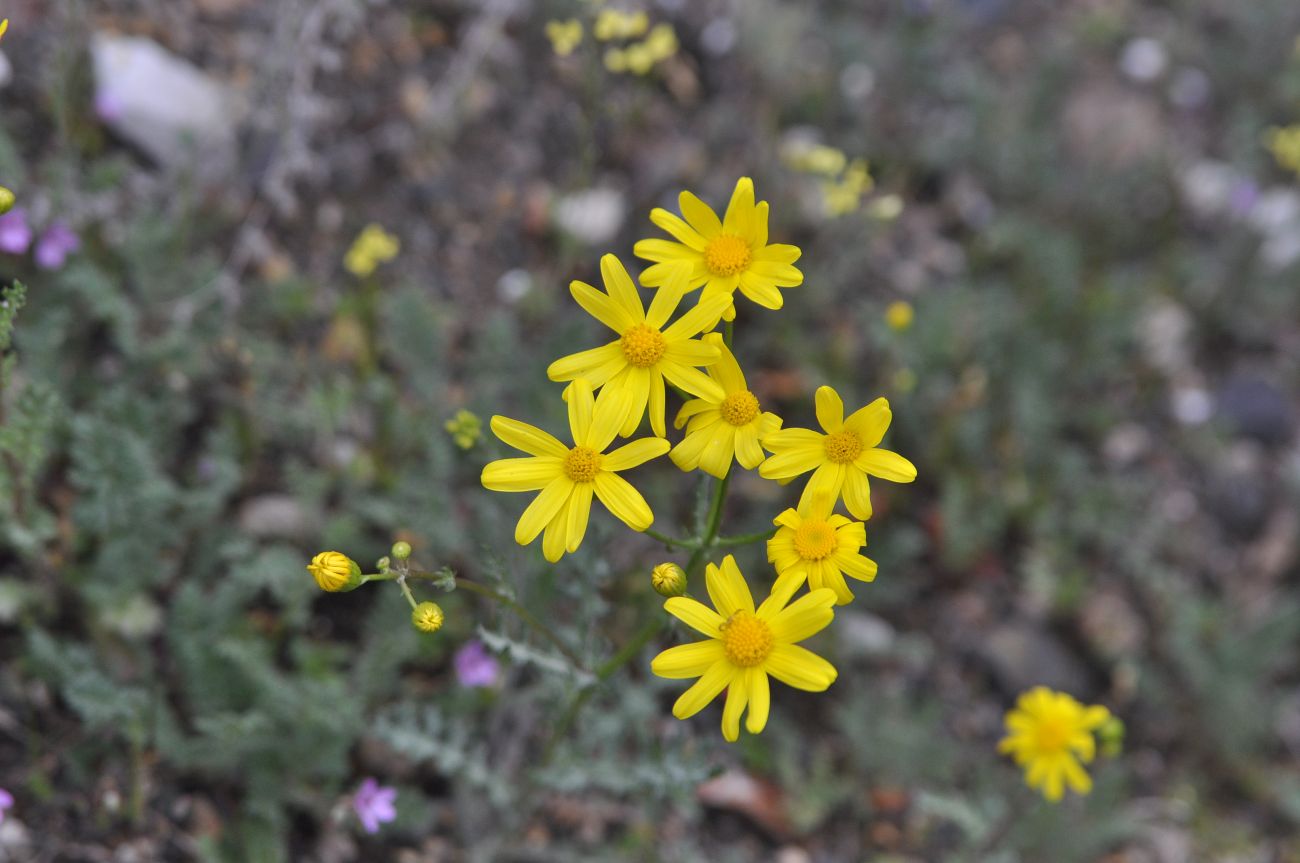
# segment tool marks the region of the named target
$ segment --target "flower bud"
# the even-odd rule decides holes
[[[683,595],[687,588],[687,576],[683,569],[677,564],[670,562],[665,562],[654,567],[651,574],[652,587],[656,592],[665,597],[674,597]]]
[[[437,632],[444,624],[444,614],[442,610],[437,604],[430,601],[419,602],[412,611],[411,619],[414,626],[420,631],[430,633]]]
[[[384,556],[377,561],[376,566],[378,572],[384,574],[388,573],[391,567],[391,561],[388,556]]]
[[[1120,719],[1112,715],[1097,729],[1097,736],[1100,743],[1101,754],[1105,757],[1116,757],[1122,753],[1125,734],[1125,725]]]
[[[334,551],[328,551],[317,554],[306,568],[311,572],[320,588],[328,592],[346,592],[354,589],[363,583],[362,574],[357,563],[341,553]]]
[[[0,216],[8,212],[12,209],[16,202],[16,195],[9,189],[0,185]]]
[[[412,551],[412,547],[408,542],[402,541],[398,541],[393,544],[391,550],[392,557],[398,560],[404,560],[410,557]]]

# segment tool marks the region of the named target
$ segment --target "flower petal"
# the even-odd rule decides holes
[[[809,505],[816,500],[818,496],[824,494],[832,500],[839,498],[843,485],[846,466],[827,461],[822,463],[813,473],[804,489],[798,505],[801,509]],[[868,516],[861,516],[854,512],[855,516],[865,519]],[[775,456],[768,459],[765,465],[770,463]]]
[[[786,428],[771,433],[763,437],[760,442],[765,448],[774,453],[792,449],[813,447],[819,450],[823,450],[825,435],[809,429],[799,428]]]
[[[757,260],[750,263],[749,272],[754,275],[781,287],[794,287],[802,284],[804,280],[802,272],[795,267],[788,264]]]
[[[571,553],[577,550],[583,540],[588,524],[594,490],[594,484],[590,482],[574,483],[574,487],[567,506],[567,519],[565,549]]]
[[[546,527],[542,544],[543,556],[549,562],[554,563],[559,561],[563,556],[568,545],[567,538],[568,516],[569,503],[566,499],[565,504]]]
[[[846,575],[865,582],[870,582],[875,579],[878,569],[876,562],[860,554],[841,551],[837,551],[833,558],[837,564]]]
[[[743,373],[734,355],[726,345],[723,336],[715,332],[705,334],[702,340],[705,345],[715,348],[719,355],[717,361],[710,365],[709,372],[710,376],[714,377],[728,394],[747,390],[747,384]]]
[[[645,319],[644,308],[638,291],[627,270],[615,255],[607,254],[601,257],[600,265],[603,281],[610,298],[629,315],[635,324],[644,323]]]
[[[726,396],[721,387],[711,378],[691,366],[665,359],[657,365],[669,382],[695,396],[717,403],[722,401]]]
[[[799,645],[779,643],[773,647],[763,666],[767,672],[789,686],[806,691],[817,692],[824,691],[837,678],[837,671],[829,662]]]
[[[854,464],[867,473],[889,481],[906,483],[915,480],[917,473],[915,466],[908,460],[894,452],[878,449],[870,449],[859,455]]]
[[[621,367],[626,365],[626,359],[619,346],[619,342],[615,341],[599,347],[564,356],[551,363],[547,369],[547,375],[550,380],[559,382],[572,380],[579,377],[585,377],[593,387],[601,386],[609,380]]]
[[[563,474],[562,460],[551,456],[541,457],[534,456],[496,460],[484,466],[481,477],[482,485],[489,490],[505,492],[522,492],[542,489],[552,481]]]
[[[668,451],[670,447],[669,441],[659,438],[643,438],[628,443],[603,456],[601,464],[602,469],[606,471],[621,471],[633,468],[651,459],[662,455]]]
[[[565,390],[563,396],[567,403],[569,424],[574,442],[579,445],[588,440],[594,411],[594,399],[592,386],[587,379],[578,377]]]
[[[729,617],[739,611],[744,611],[753,615],[755,608],[751,593],[732,555],[726,555],[723,559],[721,566],[710,564],[706,568],[706,586],[709,597],[718,613],[725,617]]]
[[[736,669],[728,660],[723,659],[716,662],[706,670],[699,680],[684,692],[673,705],[672,712],[677,719],[685,719],[697,713],[711,702],[736,676]]]
[[[715,611],[697,600],[687,597],[672,597],[665,601],[664,608],[667,612],[701,633],[714,639],[721,638],[721,626],[725,619]]]
[[[653,513],[642,495],[624,479],[614,473],[603,470],[596,474],[595,483],[596,494],[604,506],[614,515],[634,530],[643,531],[653,523]]]
[[[669,342],[663,359],[692,367],[711,366],[720,362],[721,353],[716,347],[706,341],[686,339]],[[716,380],[716,375],[711,375]],[[717,334],[710,333],[709,336]]]
[[[515,537],[516,542],[521,545],[528,545],[550,524],[569,498],[574,484],[567,476],[559,476],[548,484],[529,505],[525,510],[516,526]]]
[[[494,434],[503,442],[512,447],[535,456],[564,458],[569,449],[552,435],[532,425],[496,414],[490,421],[490,426]]]
[[[747,237],[755,254],[760,251],[766,246],[768,239],[769,204],[763,200],[756,205],[750,232]]]
[[[748,679],[749,673],[752,669],[738,669],[727,688],[727,694],[722,716],[721,727],[724,738],[729,742],[734,742],[738,739],[740,718],[747,704],[749,695]]]
[[[748,236],[752,231],[755,194],[752,179],[748,177],[742,177],[737,182],[725,213],[723,224],[723,230],[727,233],[738,236]]]
[[[752,734],[758,734],[764,730],[770,711],[770,688],[767,674],[761,667],[754,667],[747,670],[746,683],[748,690],[748,713],[746,719],[746,729]]]
[[[771,244],[756,248],[752,258],[755,263],[769,263],[792,264],[800,258],[801,254],[799,247],[788,244]]]
[[[821,467],[826,463],[824,449],[820,444],[815,447],[804,447],[782,451],[768,457],[760,466],[759,473],[762,478],[778,480],[792,478]]]
[[[867,475],[853,465],[844,470],[844,481],[842,491],[846,507],[855,517],[864,520],[869,519],[873,511],[869,485]]]
[[[783,307],[784,299],[782,294],[771,280],[751,272],[745,272],[740,275],[739,287],[742,294],[758,305],[771,310],[778,310]]]
[[[725,658],[725,653],[721,642],[716,639],[709,639],[670,648],[660,653],[652,660],[651,669],[655,675],[669,679],[678,679],[698,677],[704,674],[714,663]]]
[[[649,377],[648,413],[653,434],[660,438],[666,437],[666,401],[665,384],[663,374],[651,370]]]
[[[693,265],[696,259],[702,260],[700,251],[686,244],[658,238],[638,240],[634,246],[634,255],[645,260],[660,263],[686,262]],[[666,211],[659,210],[678,222],[687,230],[694,234],[696,233],[677,217]],[[699,242],[701,250],[704,246],[702,237]],[[642,279],[642,284],[649,284]]]
[[[729,293],[710,293],[707,286],[697,304],[685,313],[663,331],[664,338],[670,342],[690,338],[698,334],[712,329],[720,318],[724,310],[733,302]]]
[[[864,447],[869,449],[878,445],[890,425],[892,414],[887,399],[880,397],[856,411],[845,420],[845,428],[857,432],[862,439]]]
[[[706,238],[694,227],[684,219],[663,208],[653,208],[650,214],[651,222],[674,237],[687,247],[698,252],[702,252],[707,244]]]
[[[804,640],[822,629],[830,623],[834,615],[832,608],[836,600],[835,594],[830,589],[816,589],[801,597],[771,617],[769,623],[773,635],[777,642],[792,643]]]
[[[682,191],[679,195],[679,206],[685,219],[706,243],[722,231],[722,224],[713,209],[689,191]],[[699,247],[703,250],[704,244]]]
[[[628,329],[638,323],[637,319],[607,294],[586,283],[576,280],[570,283],[570,291],[576,302],[594,318],[621,336]]]
[[[736,428],[735,447],[736,460],[746,469],[752,469],[758,466],[764,461],[765,455],[758,443],[758,433],[753,423]]]
[[[647,368],[629,367],[620,389],[627,398],[623,424],[618,433],[625,438],[634,433],[645,415],[650,393],[652,370]]]
[[[828,386],[820,386],[815,393],[816,416],[825,433],[832,434],[840,430],[844,422],[843,405],[842,399],[834,389]]]

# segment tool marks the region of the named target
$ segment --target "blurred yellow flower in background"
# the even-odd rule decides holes
[[[665,380],[693,395],[720,400],[726,395],[715,381],[697,369],[718,361],[719,349],[692,337],[714,326],[726,301],[720,298],[702,301],[671,324],[666,323],[681,301],[685,287],[686,269],[679,267],[671,281],[657,292],[647,312],[644,307],[636,286],[617,257],[609,253],[601,258],[601,271],[606,293],[578,280],[571,283],[571,292],[581,308],[619,335],[618,339],[602,346],[559,358],[548,367],[547,375],[553,382],[585,378],[592,386],[627,395],[627,412],[620,425],[619,435],[626,437],[634,433],[648,409],[652,430],[659,438],[665,436]]]
[[[676,242],[657,238],[640,240],[634,247],[635,256],[654,262],[642,275],[643,284],[657,287],[668,283],[673,266],[685,263],[689,268],[688,289],[704,286],[701,303],[712,296],[726,296],[730,302],[737,288],[752,301],[768,309],[781,309],[784,300],[778,287],[793,287],[803,283],[803,275],[793,264],[801,255],[800,249],[794,245],[768,243],[768,202],[756,202],[753,181],[744,176],[737,183],[723,220],[694,194],[684,190],[678,198],[684,219],[658,207],[651,211],[652,222],[675,238]],[[734,304],[729,304],[721,316],[727,321],[735,318]]]
[[[7,31],[9,24],[9,19],[7,18],[2,19],[4,20],[0,20],[0,38],[1,40]]]
[[[600,400],[594,398],[590,382],[580,377],[566,389],[570,429],[575,446],[570,448],[540,428],[501,416],[493,416],[490,428],[503,443],[530,454],[526,457],[495,460],[484,467],[481,480],[486,489],[507,492],[541,491],[525,510],[516,526],[515,541],[528,546],[544,529],[543,554],[552,564],[579,547],[587,528],[593,493],[612,514],[638,532],[653,524],[653,513],[641,494],[617,473],[637,466],[668,451],[669,443],[661,438],[641,438],[607,454],[603,451],[613,441],[626,414],[626,394],[617,390],[602,391]]]
[[[1007,713],[1004,721],[1008,734],[998,743],[998,751],[1013,756],[1017,764],[1025,768],[1026,783],[1032,788],[1039,789],[1050,802],[1061,800],[1066,785],[1079,794],[1088,794],[1093,782],[1081,765],[1092,761],[1096,751],[1094,733],[1112,717],[1103,706],[1085,706],[1069,695],[1040,686],[1021,694],[1014,709]]]
[[[834,592],[816,589],[792,603],[793,587],[778,585],[756,610],[751,592],[731,555],[725,556],[720,567],[710,563],[706,570],[706,588],[714,609],[688,597],[669,598],[663,608],[708,638],[664,650],[652,662],[652,672],[668,679],[699,678],[673,705],[673,715],[681,720],[696,714],[726,688],[727,695],[722,717],[723,738],[733,743],[738,737],[740,718],[748,706],[746,729],[756,735],[765,728],[770,710],[770,676],[795,688],[814,692],[825,691],[838,675],[831,663],[797,644],[826,627],[833,619]]]
[[[643,11],[628,13],[617,10],[605,9],[598,14],[593,30],[594,37],[600,41],[610,41],[636,38],[645,33],[649,26],[648,15]]]
[[[809,471],[813,471],[800,499],[801,507],[823,492],[833,501],[842,494],[847,508],[854,517],[864,521],[870,518],[872,511],[868,475],[896,482],[912,482],[916,476],[916,467],[901,455],[876,448],[887,430],[892,416],[887,400],[879,398],[845,418],[843,402],[833,388],[823,385],[815,393],[816,415],[824,433],[800,428],[783,429],[765,437],[761,444],[773,454],[760,466],[760,475],[766,479],[787,480]]]
[[[710,333],[703,337],[704,343],[719,349],[719,360],[707,369],[708,376],[718,383],[724,395],[719,399],[697,398],[686,402],[679,411],[674,424],[675,428],[687,427],[686,437],[670,451],[670,459],[684,471],[699,468],[720,479],[726,475],[734,458],[746,469],[756,468],[766,457],[758,441],[781,427],[782,420],[772,412],[762,412],[758,398],[748,389],[742,370],[720,334]]]
[[[822,187],[824,202],[828,212],[835,217],[856,211],[860,205],[862,196],[874,188],[874,180],[870,174],[865,160],[855,158],[841,178],[824,182]]]
[[[549,21],[545,27],[545,32],[552,45],[554,53],[559,56],[569,56],[581,42],[584,33],[582,23],[576,19],[568,19],[563,21],[555,20]]]
[[[1266,135],[1266,145],[1279,166],[1300,176],[1300,124],[1294,124],[1286,127],[1269,129]]]
[[[885,320],[889,328],[897,332],[901,332],[910,328],[914,318],[914,310],[912,305],[906,301],[899,300],[891,303],[887,308],[885,314]]]
[[[457,446],[464,450],[471,449],[480,438],[482,425],[479,417],[468,410],[460,409],[454,417],[445,423],[444,428],[452,437]]]
[[[365,227],[355,240],[345,256],[344,267],[356,277],[366,277],[373,273],[379,264],[392,260],[400,252],[400,242],[398,238],[386,232],[382,227],[374,222]]]

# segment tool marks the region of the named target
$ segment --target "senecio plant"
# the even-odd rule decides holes
[[[768,203],[755,201],[753,182],[742,177],[722,218],[690,191],[679,195],[681,216],[657,207],[649,219],[671,237],[638,241],[633,252],[650,263],[637,284],[615,254],[600,259],[603,290],[577,280],[569,286],[575,302],[614,336],[604,343],[555,360],[546,371],[567,406],[568,440],[516,419],[494,415],[489,426],[498,439],[524,455],[487,463],[480,480],[489,491],[535,494],[516,523],[514,539],[524,547],[541,538],[542,556],[553,564],[582,545],[595,499],[622,524],[688,556],[687,562],[665,561],[650,568],[650,587],[665,597],[664,610],[704,637],[663,651],[651,661],[652,672],[664,678],[695,680],[674,703],[673,716],[686,720],[726,693],[720,724],[725,740],[737,741],[742,717],[750,734],[765,728],[771,707],[770,678],[803,691],[824,692],[838,677],[832,664],[799,644],[831,624],[835,608],[855,599],[848,581],[872,582],[878,565],[861,554],[872,509],[869,478],[911,483],[918,471],[905,457],[879,447],[893,417],[887,399],[879,398],[847,414],[841,396],[829,386],[818,387],[814,400],[818,429],[784,428],[782,418],[762,407],[732,349],[737,295],[771,311],[784,306],[783,290],[803,283],[797,246],[768,242]],[[1084,707],[1067,695],[1040,689],[1025,694],[1006,720],[1009,735],[1000,748],[1026,767],[1028,783],[1056,801],[1065,783],[1082,794],[1091,786],[1080,765],[1094,755],[1093,732],[1110,718],[1104,707]],[[560,638],[512,600],[449,572],[423,573],[409,567],[410,546],[399,541],[371,576],[337,551],[322,553],[309,566],[323,590],[343,591],[371,580],[396,580],[411,604],[413,625],[429,633],[441,627],[444,617],[436,604],[415,600],[407,578],[429,578],[445,588],[464,587],[505,602],[571,658]],[[688,539],[659,532],[649,502],[622,474],[666,454],[679,471],[706,473],[713,486],[707,514]],[[775,515],[771,530],[730,537],[720,533],[730,478],[739,468],[784,485],[807,476],[796,504]],[[763,542],[771,572],[766,596],[758,603],[735,555]],[[658,629],[652,625],[618,653],[622,661],[633,658]],[[682,399],[673,421],[676,441],[668,439],[668,390]],[[690,595],[689,587],[702,576],[708,604]],[[683,309],[684,299],[699,288],[698,301]],[[654,291],[647,308],[643,288]]]

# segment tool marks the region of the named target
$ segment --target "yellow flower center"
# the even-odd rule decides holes
[[[1036,732],[1036,743],[1040,752],[1047,753],[1059,752],[1064,750],[1073,730],[1071,723],[1063,717],[1058,716],[1040,720]]]
[[[837,547],[837,539],[835,531],[827,521],[808,520],[803,522],[795,531],[794,544],[796,552],[805,560],[822,560],[834,552]]]
[[[655,365],[664,355],[666,348],[665,339],[659,331],[644,324],[638,324],[625,332],[620,341],[620,346],[628,362],[637,368],[647,368]]]
[[[742,238],[729,234],[720,234],[706,245],[704,252],[705,264],[709,271],[718,276],[730,276],[746,271],[751,261],[751,250],[749,244]]]
[[[725,655],[735,665],[743,667],[751,667],[761,664],[769,655],[774,644],[774,638],[768,623],[745,611],[738,611],[722,627],[722,639]]]
[[[600,469],[602,455],[587,446],[576,446],[569,451],[564,460],[563,469],[568,478],[575,482],[592,482]]]
[[[758,400],[751,391],[743,390],[728,395],[720,405],[720,412],[723,419],[729,424],[736,427],[743,426],[751,422],[758,414],[760,409]]]
[[[847,430],[825,436],[824,444],[825,454],[831,462],[842,464],[852,463],[863,450],[862,442],[858,435]]]

